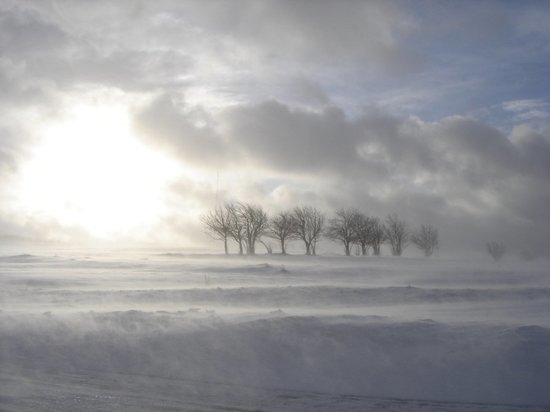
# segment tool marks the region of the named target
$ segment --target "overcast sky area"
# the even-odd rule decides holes
[[[501,240],[512,250],[527,249],[547,256],[550,251],[550,2],[542,1],[118,1],[1,1],[0,12],[0,236],[69,243],[99,239],[120,242],[141,242],[178,247],[201,246],[209,241],[200,228],[199,216],[218,202],[236,200],[260,203],[271,213],[299,205],[313,205],[330,213],[340,207],[357,207],[368,214],[383,217],[395,211],[413,227],[426,223],[439,227],[441,250],[482,250],[486,241]]]

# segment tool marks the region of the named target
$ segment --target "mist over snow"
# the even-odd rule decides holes
[[[143,250],[111,252],[78,249],[57,254],[11,255],[0,257],[0,381],[0,398],[4,411],[47,410],[57,405],[65,410],[210,410],[215,405],[248,410],[376,410],[383,408],[394,411],[479,410],[544,411],[550,403],[547,386],[550,376],[550,279],[547,265],[538,262],[498,264],[488,260],[460,261],[456,260],[382,257],[240,256],[192,255]]]
[[[1,411],[315,410],[320,411],[546,411],[550,404],[550,83],[550,1],[511,1],[301,0],[129,0],[113,1],[4,0],[0,2],[0,400]],[[244,248],[254,256],[238,255],[238,242],[215,239],[205,230],[208,213],[232,210],[242,213],[248,207],[266,221],[284,211],[308,210],[324,216],[327,229],[335,216],[349,215],[366,227],[391,215],[417,235],[421,227],[437,241],[423,251],[411,244],[401,256],[385,242],[379,256],[360,256],[359,237],[345,247],[326,229],[316,244],[291,239],[286,250],[261,230],[255,242],[248,237]],[[233,226],[244,218],[229,214]]]

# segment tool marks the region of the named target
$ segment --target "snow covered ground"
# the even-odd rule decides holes
[[[245,257],[167,253],[146,250],[109,252],[76,250],[26,254],[4,254],[0,259],[0,411],[103,411],[242,410],[531,411],[550,411],[550,271],[548,262],[501,262],[408,258],[272,256]]]

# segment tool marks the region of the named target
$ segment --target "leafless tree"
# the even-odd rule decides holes
[[[392,249],[392,256],[401,256],[404,249],[408,246],[409,240],[409,231],[406,223],[398,218],[397,214],[391,214],[386,218],[385,231],[385,236],[387,241],[389,242]]]
[[[411,237],[411,241],[421,250],[423,251],[426,257],[430,257],[437,248],[438,250],[438,229],[431,225],[422,225],[420,229],[414,232]]]
[[[243,227],[244,233],[244,239],[246,247],[246,251],[248,255],[255,255],[255,244],[267,229],[269,221],[266,213],[261,206],[249,204],[250,203],[238,203],[236,209],[236,215]]]
[[[267,253],[271,255],[273,253],[273,249],[271,244],[261,239],[259,239],[258,242],[263,245],[266,250]]]
[[[494,241],[486,243],[486,247],[488,252],[495,261],[496,261],[500,260],[505,253],[506,249],[503,243]]]
[[[294,208],[293,213],[295,224],[296,234],[298,238],[304,241],[307,255],[316,255],[316,245],[322,234],[325,220],[324,214],[314,207],[306,206],[304,207],[298,207]]]
[[[214,238],[219,240],[223,240],[224,244],[224,251],[227,256],[228,252],[228,240],[231,235],[231,214],[229,209],[225,205],[222,207],[218,207],[208,212],[200,218],[208,233]]]
[[[384,225],[380,222],[379,218],[370,218],[371,232],[371,236],[369,244],[373,249],[373,255],[380,256],[381,252],[381,245],[386,241]]]
[[[362,256],[366,256],[368,253],[368,249],[373,243],[375,233],[375,219],[369,217],[362,213],[357,212],[354,219],[352,226],[354,233],[355,241],[360,248],[361,254]]]
[[[297,237],[296,232],[296,221],[292,212],[286,211],[280,213],[270,219],[270,223],[266,234],[270,237],[279,241],[281,248],[281,254],[286,255],[286,245],[289,239],[293,239]]]
[[[346,256],[350,256],[351,252],[351,246],[356,240],[356,232],[355,228],[356,222],[359,212],[355,209],[340,209],[335,212],[336,217],[330,219],[328,227],[326,231],[326,236],[333,240],[340,241],[343,243]]]
[[[229,233],[238,245],[239,249],[239,255],[243,255],[244,251],[244,247],[246,236],[244,223],[239,214],[240,204],[230,203],[225,205],[230,219],[229,222]]]

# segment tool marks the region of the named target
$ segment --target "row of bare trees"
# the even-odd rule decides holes
[[[291,210],[281,212],[270,218],[261,206],[239,202],[237,203],[227,203],[203,215],[202,221],[207,231],[212,237],[223,241],[225,254],[228,254],[228,242],[233,239],[239,247],[239,254],[255,254],[256,243],[262,243],[270,254],[272,249],[270,245],[261,238],[265,236],[274,239],[279,243],[282,254],[286,254],[288,242],[292,240],[301,240],[304,244],[307,255],[315,255],[317,244],[323,236],[343,244],[345,254],[349,256],[354,245],[359,249],[361,254],[365,256],[371,247],[374,255],[380,255],[382,244],[388,243],[394,256],[400,256],[411,242],[424,252],[425,256],[431,256],[438,247],[438,233],[436,228],[430,225],[423,225],[417,230],[411,231],[406,223],[395,214],[389,215],[384,222],[375,217],[370,217],[356,209],[340,209],[335,212],[335,216],[327,221],[324,214],[315,207],[307,206],[296,207]]]
[[[374,255],[380,255],[382,243],[388,243],[394,256],[401,256],[405,248],[411,243],[415,244],[427,257],[431,256],[438,247],[439,241],[437,228],[430,225],[423,225],[417,230],[411,231],[406,222],[402,220],[395,214],[390,214],[383,223],[377,217],[370,217],[355,209],[340,209],[335,212],[335,217],[330,219],[326,234],[328,238],[343,243],[345,254],[349,256],[351,252],[351,248],[354,244],[360,247],[361,255],[366,255],[371,247]]]
[[[316,246],[322,235],[325,222],[324,214],[317,209],[309,206],[295,208],[291,211],[282,212],[269,219],[266,213],[260,206],[240,202],[238,203],[227,203],[208,212],[202,217],[202,221],[208,233],[215,238],[224,241],[224,251],[228,255],[228,241],[232,239],[238,244],[239,254],[255,254],[255,246],[257,242],[263,242],[269,253],[270,247],[260,237],[265,236],[275,239],[280,243],[282,254],[286,254],[286,244],[293,239],[299,239],[303,241],[306,249],[306,254],[316,254]]]

